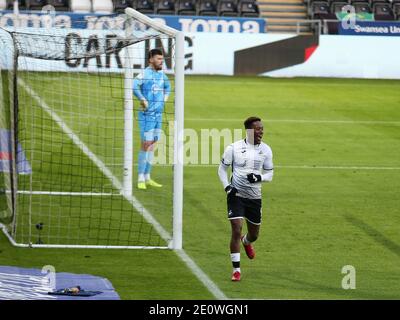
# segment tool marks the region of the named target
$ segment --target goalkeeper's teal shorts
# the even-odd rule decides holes
[[[161,132],[162,118],[162,114],[146,115],[146,113],[144,112],[139,112],[138,117],[140,132],[141,140],[144,141],[158,141],[160,137]]]

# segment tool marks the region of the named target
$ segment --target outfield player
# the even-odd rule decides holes
[[[227,195],[228,218],[230,221],[232,231],[230,245],[231,259],[233,267],[232,277],[232,281],[240,281],[241,274],[240,265],[240,243],[242,243],[248,258],[253,259],[255,256],[255,251],[252,244],[258,237],[262,214],[261,191],[261,183],[272,181],[273,175],[272,151],[270,147],[261,141],[263,136],[263,125],[260,118],[256,117],[251,117],[245,120],[244,124],[246,131],[246,138],[233,143],[226,148],[218,171],[219,176]],[[244,219],[246,220],[247,228],[247,233],[242,236],[242,228]],[[232,165],[232,178],[228,181],[228,167]]]
[[[165,102],[167,101],[169,96],[171,87],[168,77],[162,70],[164,57],[162,51],[158,49],[151,49],[148,54],[148,67],[133,80],[133,91],[135,96],[140,100],[141,110],[138,114],[138,118],[140,130],[141,142],[141,149],[138,158],[138,189],[145,189],[149,186],[156,187],[162,187],[162,185],[151,179],[150,173],[151,173],[154,145],[159,139]]]

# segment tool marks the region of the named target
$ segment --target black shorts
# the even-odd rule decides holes
[[[244,218],[253,224],[257,225],[261,224],[262,206],[261,199],[249,199],[236,196],[227,197],[228,217],[229,220],[241,218]]]

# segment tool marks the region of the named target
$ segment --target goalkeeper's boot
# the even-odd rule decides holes
[[[243,241],[244,235],[241,237],[241,241],[244,247],[246,254],[247,255],[249,259],[254,259],[255,255],[255,251],[253,246],[252,245],[252,244],[245,245]]]
[[[147,189],[146,184],[144,181],[139,181],[137,185],[138,189],[145,190]]]
[[[147,180],[146,181],[146,186],[156,187],[157,188],[161,188],[162,186],[162,185],[151,179]]]
[[[240,281],[241,275],[242,274],[238,271],[234,271],[232,274],[231,280],[234,281]]]

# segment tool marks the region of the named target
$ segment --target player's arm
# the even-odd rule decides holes
[[[267,182],[271,182],[273,178],[273,163],[272,158],[273,158],[271,149],[268,153],[268,154],[263,164],[263,172],[260,176],[260,174],[251,173],[247,175],[247,179],[250,183]]]
[[[171,91],[171,87],[170,82],[166,74],[164,74],[164,102],[167,102],[168,99]]]
[[[218,175],[222,184],[224,188],[224,189],[230,185],[228,177],[228,170],[229,166],[226,165],[221,162],[218,169]]]
[[[143,76],[144,75],[140,74],[134,79],[133,84],[133,92],[136,97],[140,100],[140,103],[143,108],[143,109],[147,109],[148,103],[148,102],[144,95],[143,94],[141,89],[143,84]]]
[[[226,193],[227,193],[228,197],[233,195],[237,193],[237,189],[230,184],[228,177],[228,169],[231,164],[232,164],[233,158],[233,148],[231,145],[227,147],[225,151],[218,169],[218,175]]]

